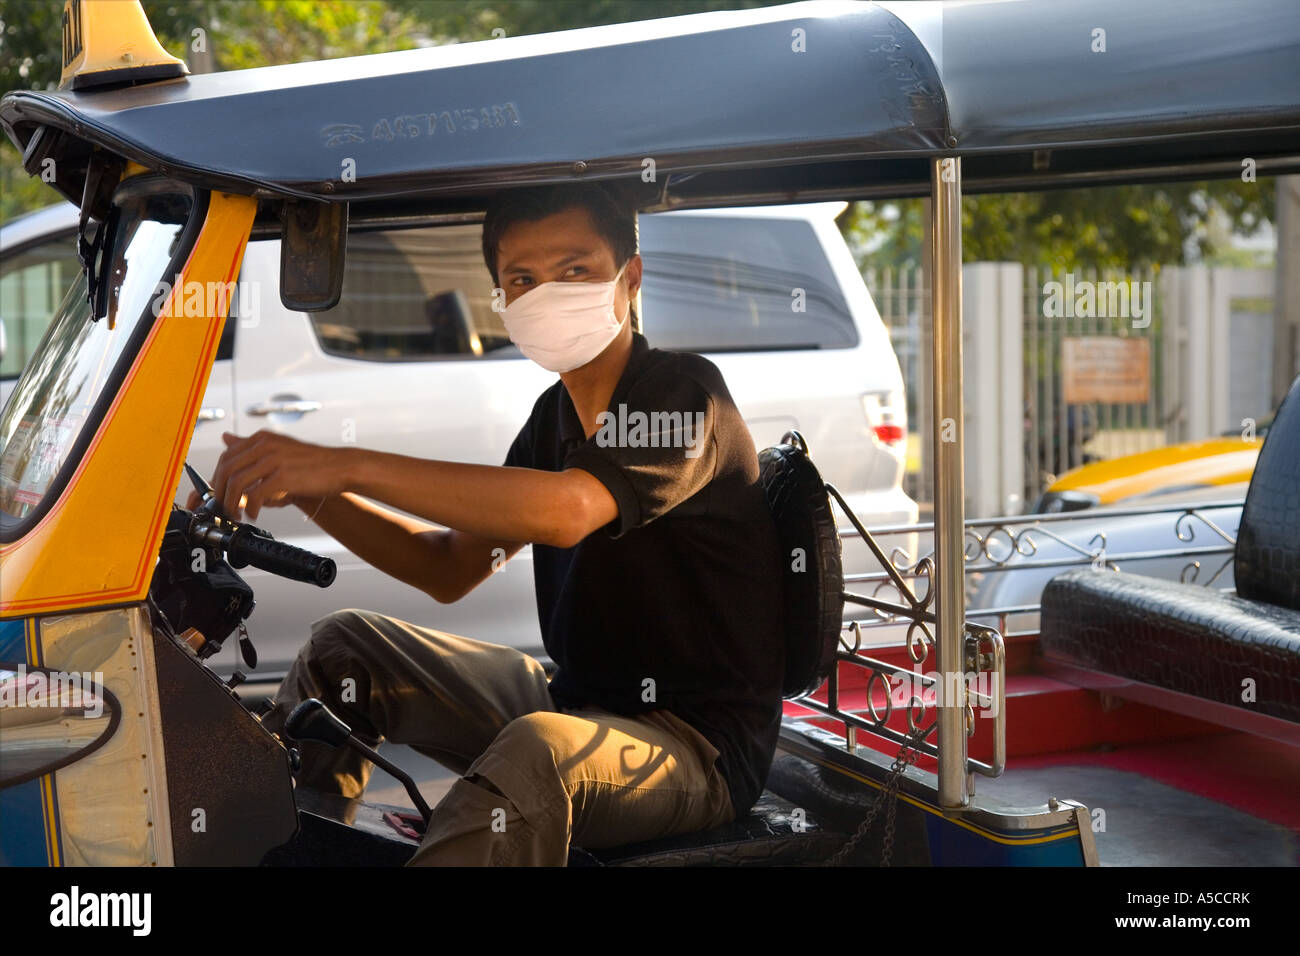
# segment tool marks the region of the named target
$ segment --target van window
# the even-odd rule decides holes
[[[644,263],[642,292],[643,329],[652,346],[695,352],[718,352],[746,350],[848,348],[858,344],[857,332],[850,312],[811,224],[803,220],[669,215],[640,217],[640,248]],[[803,289],[802,303],[793,293]]]
[[[6,344],[3,360],[0,364],[0,378],[16,377],[20,374],[43,336],[67,290],[80,273],[81,267],[77,255],[75,238],[70,235],[49,240],[5,259],[0,266],[0,318],[4,319]]]
[[[309,314],[320,344],[327,353],[366,360],[415,360],[489,357],[499,350],[512,357],[518,357],[498,314],[491,309],[493,286],[482,259],[480,225],[426,227],[399,231],[349,233],[347,245],[345,275],[339,304],[332,309]]]
[[[807,221],[748,217],[662,216],[639,216],[644,273],[642,289],[643,329],[653,347],[702,352],[785,349],[850,348],[859,342],[853,319],[814,230]],[[518,357],[498,313],[491,309],[492,283],[481,256],[481,226],[476,224],[350,233],[341,299],[336,308],[309,314],[319,342],[327,353],[351,358],[382,361]]]

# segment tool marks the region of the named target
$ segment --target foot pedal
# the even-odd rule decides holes
[[[414,840],[421,840],[424,830],[424,820],[418,813],[400,812],[392,812],[384,811],[381,819],[400,834]]]

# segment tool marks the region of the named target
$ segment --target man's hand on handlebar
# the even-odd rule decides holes
[[[347,450],[303,442],[284,435],[262,429],[245,439],[227,432],[221,435],[227,447],[220,457],[210,483],[227,517],[238,522],[244,510],[248,521],[255,521],[262,507],[284,507],[299,501],[318,501],[323,497],[339,494],[347,488],[344,464]],[[193,511],[202,503],[198,491],[192,491],[187,500],[186,509]]]

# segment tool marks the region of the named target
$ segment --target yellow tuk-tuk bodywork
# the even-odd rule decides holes
[[[119,391],[72,477],[44,517],[22,538],[0,548],[0,617],[11,617],[142,601],[148,590],[166,522],[224,324],[225,314],[186,315],[184,292],[197,282],[205,289],[236,280],[257,206],[251,197],[212,192],[201,231],[158,320],[154,322]]]

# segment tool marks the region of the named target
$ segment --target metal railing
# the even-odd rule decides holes
[[[967,789],[973,795],[973,774],[998,777],[1006,767],[1005,639],[1037,636],[1038,622],[1018,620],[1040,614],[1039,602],[972,607],[970,582],[985,575],[1087,567],[1114,572],[1150,561],[1172,559],[1180,582],[1214,586],[1231,562],[1236,542],[1222,514],[1241,513],[1242,499],[1151,507],[1095,509],[1068,513],[969,519],[964,522],[965,564],[968,598],[964,624],[962,675],[933,675],[918,672],[934,651],[937,622],[931,606],[936,592],[934,555],[923,542],[934,530],[934,522],[863,528],[835,487],[826,487],[852,526],[840,532],[841,542],[862,541],[880,569],[845,575],[846,619],[850,607],[867,609],[868,615],[845,620],[836,665],[824,687],[824,701],[807,695],[794,703],[841,723],[845,748],[854,753],[863,732],[899,746],[921,726],[926,729],[914,749],[938,760],[941,752],[935,737],[938,723],[926,694],[964,694],[967,738],[974,736],[976,708],[993,712],[992,761],[986,762],[966,757]],[[1120,550],[1108,548],[1109,529],[1094,526],[1141,518],[1154,519],[1166,533],[1171,531],[1175,545]],[[866,701],[862,707],[846,709],[839,662],[866,671]],[[915,669],[909,670],[871,655],[902,645]],[[885,551],[878,539],[892,536],[918,541],[915,555],[901,545]],[[900,707],[905,708],[907,734],[888,726]],[[1071,525],[1086,525],[1083,534],[1071,536]],[[899,696],[895,684],[913,688]],[[1216,569],[1202,580],[1205,564]],[[1043,556],[1048,547],[1061,554]]]

